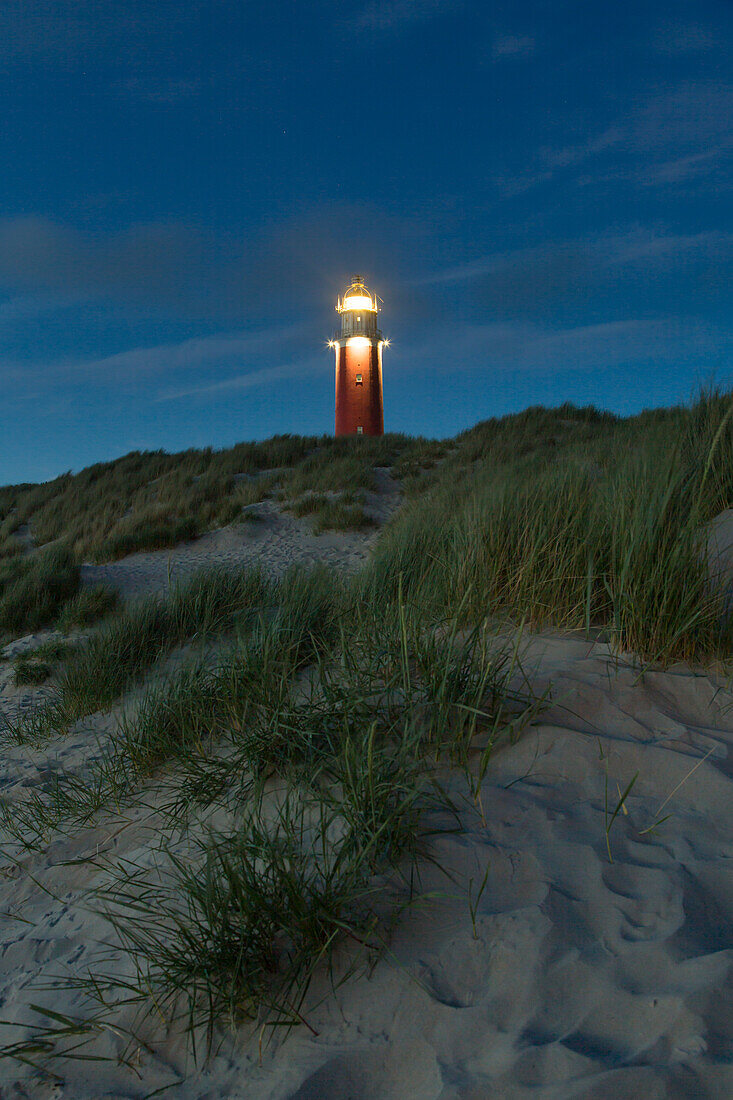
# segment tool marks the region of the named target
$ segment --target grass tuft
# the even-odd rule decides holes
[[[0,564],[0,635],[19,635],[37,630],[53,623],[66,603],[76,595],[80,581],[80,572],[78,564],[73,555],[65,546],[58,546],[29,557],[13,558]]]

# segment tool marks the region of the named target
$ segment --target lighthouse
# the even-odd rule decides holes
[[[335,349],[336,369],[335,408],[335,436],[352,435],[381,436],[384,432],[382,371],[382,350],[386,343],[376,324],[380,300],[367,289],[361,276],[355,276],[342,298],[338,298],[336,309],[341,318],[341,331],[329,344]]]

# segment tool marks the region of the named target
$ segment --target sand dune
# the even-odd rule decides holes
[[[130,555],[116,562],[98,565],[88,564],[82,567],[83,581],[89,584],[103,583],[115,588],[127,599],[163,591],[178,580],[184,580],[199,570],[215,565],[234,568],[261,565],[277,576],[293,565],[312,566],[320,561],[351,572],[363,564],[377,536],[377,528],[368,528],[363,531],[329,531],[315,536],[308,521],[296,519],[270,498],[247,509],[258,518],[255,523],[241,523],[208,533],[171,551],[156,551]],[[386,468],[375,468],[377,492],[365,494],[365,511],[379,524],[384,523],[399,506],[400,488]]]
[[[453,797],[463,802],[462,831],[436,839],[433,852],[442,868],[426,865],[421,889],[437,896],[404,919],[372,974],[351,980],[331,996],[325,976],[313,985],[304,1012],[311,1027],[273,1038],[261,1051],[251,1030],[227,1040],[207,1065],[196,1067],[175,1027],[167,1035],[152,1012],[144,1029],[148,1045],[133,1053],[139,1075],[113,1061],[56,1064],[60,1083],[41,1082],[27,1065],[0,1061],[0,1096],[86,1099],[148,1096],[153,1090],[187,1100],[472,1100],[528,1098],[718,1098],[733,1094],[733,756],[733,696],[713,672],[700,673],[681,666],[643,673],[599,644],[548,634],[530,639],[524,663],[537,688],[553,682],[553,703],[540,722],[496,755],[480,793],[485,822],[460,776],[451,780]],[[63,975],[97,968],[107,956],[108,928],[87,904],[87,892],[105,878],[104,859],[155,862],[160,828],[153,788],[117,813],[105,813],[91,828],[53,837],[49,846],[28,856],[5,844],[0,896],[1,1001],[6,1043],[27,1034],[34,1004],[72,1015],[85,1012],[83,996],[69,989]],[[5,796],[21,799],[59,766],[82,774],[110,726],[97,718],[42,750],[5,749]],[[107,1031],[95,1042],[94,1053],[114,1059],[126,1041]],[[605,825],[632,776],[636,782],[607,836]],[[671,815],[651,832],[657,817]]]

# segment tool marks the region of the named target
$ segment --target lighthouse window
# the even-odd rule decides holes
[[[357,430],[357,434],[363,434],[363,428],[362,426],[358,426],[356,430]]]
[[[357,374],[355,380],[357,385],[361,385],[362,383],[362,376],[361,374]]]

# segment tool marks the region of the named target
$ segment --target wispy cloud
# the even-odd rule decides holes
[[[718,230],[687,234],[662,232],[636,227],[627,233],[602,236],[595,239],[596,254],[609,265],[627,265],[640,263],[657,267],[709,260],[722,263],[733,256],[733,234]]]
[[[422,222],[414,216],[399,217],[370,205],[330,203],[328,207],[299,211],[296,216],[269,224],[244,240],[236,233],[223,238],[182,223],[138,224],[114,233],[85,232],[38,216],[0,219],[0,292],[78,294],[142,304],[146,309],[162,309],[193,319],[238,325],[254,314],[267,323],[275,313],[281,316],[300,314],[310,304],[314,312],[324,310],[337,286],[360,268],[378,283],[387,270],[394,276],[413,262],[416,251],[425,246]]]
[[[170,390],[158,394],[155,400],[159,402],[177,400],[207,394],[212,395],[235,391],[239,392],[263,386],[267,386],[274,382],[286,379],[302,378],[305,372],[312,374],[315,372],[326,373],[333,369],[331,358],[324,355],[301,361],[295,361],[253,370],[246,373],[208,383]]]
[[[535,38],[528,36],[504,34],[495,36],[491,46],[491,57],[494,62],[509,58],[516,59],[525,59],[533,56],[536,48]]]
[[[658,53],[669,56],[676,56],[682,54],[705,52],[721,45],[720,36],[712,27],[703,24],[678,21],[666,21],[658,26],[655,30],[652,37],[652,46]]]
[[[59,359],[3,362],[3,377],[34,392],[41,386],[48,392],[62,390],[70,386],[90,385],[113,389],[117,393],[139,392],[142,386],[153,400],[218,389],[245,388],[252,384],[240,380],[249,377],[256,378],[263,374],[260,364],[278,358],[288,362],[294,373],[301,369],[304,340],[303,326],[292,325],[249,332],[224,333],[172,342],[135,347],[115,354],[94,358],[66,357]],[[325,351],[319,360],[325,364],[330,360]]]
[[[534,246],[493,252],[469,258],[463,263],[437,269],[418,281],[422,293],[439,301],[449,297],[459,315],[464,315],[467,303],[473,315],[501,318],[549,319],[560,311],[566,315],[607,314],[610,302],[631,301],[639,311],[709,311],[717,303],[722,306],[733,275],[733,234],[717,231],[683,234],[656,227],[632,226],[625,230],[568,239],[550,240]]]
[[[155,41],[157,60],[175,58],[178,49],[175,31],[197,19],[209,4],[211,0],[189,0],[184,4],[169,0],[159,0],[154,4],[145,5],[126,0],[4,0],[0,7],[0,58],[7,62],[35,62],[41,57],[61,67],[87,66],[96,56],[112,53],[134,59],[137,51],[148,57],[150,41]]]
[[[400,30],[412,24],[426,21],[436,17],[459,11],[464,7],[464,0],[373,0],[362,8],[353,20],[353,25],[359,29],[375,31],[389,31]]]
[[[54,3],[47,0],[5,0],[0,9],[0,55],[6,62],[33,59],[40,55],[57,60],[75,58],[107,37],[110,31],[105,15],[111,14],[112,6],[104,0],[98,6],[99,21],[95,28],[92,5],[65,0]]]
[[[733,138],[702,152],[655,162],[647,166],[641,166],[632,173],[632,178],[641,185],[651,187],[670,185],[692,181],[716,174],[716,170],[721,169],[733,150]],[[730,187],[730,181],[719,180],[727,191]]]
[[[599,369],[654,355],[667,354],[675,337],[674,332],[678,325],[678,318],[640,319],[633,318],[561,329],[557,331],[534,328],[514,334],[517,355],[522,365],[544,367],[561,365],[566,369]]]
[[[22,295],[11,297],[4,301],[0,301],[0,340],[7,328],[13,327],[20,323],[26,323],[55,311],[60,308],[64,308],[71,303],[66,300],[56,300],[51,302],[46,298],[41,298],[35,295]]]
[[[136,348],[100,359],[85,362],[79,365],[86,371],[111,373],[125,377],[142,373],[156,376],[182,370],[200,371],[202,367],[210,368],[213,364],[228,365],[234,362],[240,363],[273,347],[280,348],[286,343],[291,345],[302,332],[302,326],[290,326],[252,333],[221,334],[208,337],[194,338],[180,342]]]
[[[729,120],[733,115],[733,84],[683,82],[673,87],[655,93],[612,124],[569,144],[543,147],[539,150],[534,164],[520,172],[496,174],[495,182],[507,196],[519,194],[574,169],[584,169],[582,174],[576,173],[576,182],[586,185],[610,180],[625,181],[646,187],[670,185],[707,177],[716,187],[720,181],[718,173],[733,149]]]
[[[186,226],[158,224],[135,226],[123,232],[109,235],[82,233],[40,216],[0,220],[0,285],[22,288],[68,291],[89,291],[101,294],[127,292],[176,298],[205,259],[212,244]]]
[[[664,265],[681,261],[689,264],[690,259],[710,257],[720,260],[730,256],[733,250],[733,234],[717,231],[712,231],[689,234],[671,234],[635,226],[627,232],[611,234],[595,234],[582,238],[554,241],[528,248],[500,251],[477,257],[462,264],[438,270],[418,281],[425,286],[465,282],[500,272],[505,269],[532,265],[545,266],[549,259],[555,263],[559,256],[566,265],[571,263],[575,268],[583,259],[594,266],[613,267],[633,264]]]
[[[441,349],[451,369],[496,372],[518,371],[541,374],[584,372],[602,376],[604,371],[633,363],[679,363],[682,356],[698,356],[709,366],[709,355],[733,348],[733,331],[714,328],[694,317],[662,317],[652,318],[624,318],[597,324],[559,327],[520,321],[466,327],[438,346],[434,340],[423,348],[416,348],[410,362],[421,363],[430,355],[435,362]]]
[[[575,144],[545,149],[541,150],[540,159],[550,173],[557,169],[572,167],[616,147],[625,140],[626,134],[622,126],[617,125],[606,129],[601,132]]]
[[[634,151],[639,152],[650,147],[665,151],[671,147],[699,147],[720,142],[730,137],[730,120],[733,115],[733,83],[683,81],[672,88],[663,90],[652,96],[631,113],[624,128],[626,140]]]

